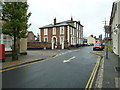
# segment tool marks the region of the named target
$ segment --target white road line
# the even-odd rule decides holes
[[[77,57],[74,56],[72,57],[67,60],[63,60],[63,63],[69,62],[73,59]]]

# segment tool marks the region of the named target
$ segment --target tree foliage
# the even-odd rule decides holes
[[[27,11],[28,7],[27,2],[15,2],[9,3],[11,2],[5,2],[3,5],[3,21],[4,19],[6,23],[4,23],[3,28],[3,30],[2,30],[4,34],[8,34],[12,36],[16,35],[17,38],[24,38],[26,36],[27,30],[27,28],[31,25],[29,24],[28,26],[27,22],[28,24],[28,18],[30,17],[31,13],[28,13],[27,15]]]
[[[3,4],[3,8],[2,13],[2,15],[3,13],[2,18],[5,22],[4,24],[3,22],[2,32],[5,34],[7,34],[14,37],[14,41],[13,52],[13,56],[15,57],[15,55],[18,57],[17,54],[18,56],[18,51],[17,53],[18,48],[15,48],[20,46],[17,46],[18,40],[18,39],[23,38],[27,36],[27,28],[31,25],[26,23],[28,23],[29,16],[30,18],[31,13],[27,13],[28,7],[27,2],[4,2]],[[13,58],[14,59],[19,59],[17,58]]]

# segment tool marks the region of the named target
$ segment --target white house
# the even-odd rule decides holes
[[[92,36],[94,35],[89,35],[91,36],[84,38],[87,39],[87,43],[90,44],[95,44],[96,43],[96,39]]]
[[[112,11],[111,12],[110,23],[112,35],[113,49],[113,51],[115,54],[120,56],[120,0],[116,0],[118,1],[113,2]]]
[[[3,33],[0,33],[0,44],[5,44],[5,51],[12,51],[11,47],[13,43],[13,38],[12,37],[8,35],[4,35]]]

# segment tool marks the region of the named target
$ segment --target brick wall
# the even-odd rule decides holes
[[[27,42],[27,49],[44,49],[44,47],[49,48],[47,49],[51,49],[51,43],[38,42]]]

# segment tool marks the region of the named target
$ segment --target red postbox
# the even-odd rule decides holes
[[[4,44],[0,44],[0,61],[5,62],[5,45]]]

